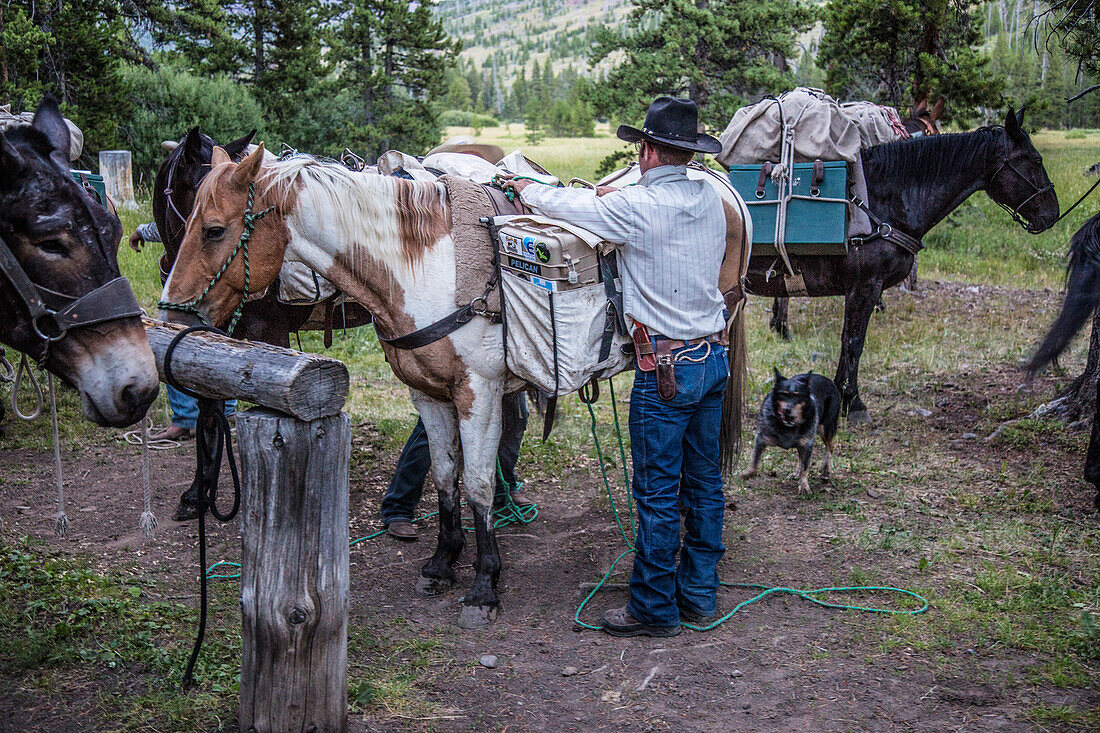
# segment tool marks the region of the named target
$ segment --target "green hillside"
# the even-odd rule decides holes
[[[487,62],[507,79],[511,79],[521,66],[529,69],[532,58],[542,63],[549,57],[556,71],[572,66],[579,71],[588,69],[587,54],[592,45],[591,27],[595,24],[618,24],[629,10],[629,0],[441,0],[436,9],[449,33],[463,41],[462,57],[474,62],[480,67]]]

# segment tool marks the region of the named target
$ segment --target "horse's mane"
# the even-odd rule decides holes
[[[870,168],[889,171],[890,177],[901,177],[932,182],[945,180],[961,169],[983,167],[989,158],[989,147],[997,144],[1004,138],[1005,130],[1000,126],[986,126],[970,132],[923,136],[865,148],[861,151],[864,165]]]
[[[300,154],[263,166],[257,180],[259,197],[269,205],[273,204],[285,215],[292,214],[302,196],[307,195],[314,206],[335,223],[340,233],[354,248],[392,267],[397,265],[416,266],[423,258],[425,253],[449,231],[450,219],[445,187],[440,183],[418,182],[397,178],[351,171],[341,164],[325,162],[308,155]]]

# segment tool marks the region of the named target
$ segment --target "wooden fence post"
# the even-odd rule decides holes
[[[347,628],[349,573],[349,516],[350,420],[344,412],[306,422],[265,408],[254,408],[237,416],[237,435],[242,467],[242,559],[241,563],[242,655],[239,726],[242,733],[344,733],[347,715]]]
[[[127,150],[99,151],[99,163],[100,173],[103,177],[107,193],[120,206],[132,207],[136,205],[134,197],[131,161],[131,152]]]

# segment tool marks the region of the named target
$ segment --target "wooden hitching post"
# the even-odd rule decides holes
[[[237,437],[242,467],[242,559],[241,563],[242,655],[239,722],[242,733],[344,733],[347,714],[347,622],[349,575],[349,508],[350,424],[346,412],[304,421],[264,408],[254,408],[237,416]]]

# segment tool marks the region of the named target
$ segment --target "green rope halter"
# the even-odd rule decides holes
[[[243,253],[245,275],[244,290],[241,301],[233,313],[227,332],[232,333],[241,315],[250,284],[250,271],[248,247],[256,222],[264,217],[276,207],[272,206],[253,214],[254,196],[254,182],[249,182],[247,205],[243,215],[244,227],[236,246],[218,271],[197,298],[184,303],[175,303],[161,300],[157,307],[163,310],[172,310],[190,313],[197,316],[204,324],[210,325],[198,306],[213,287],[223,276],[238,254]]]

